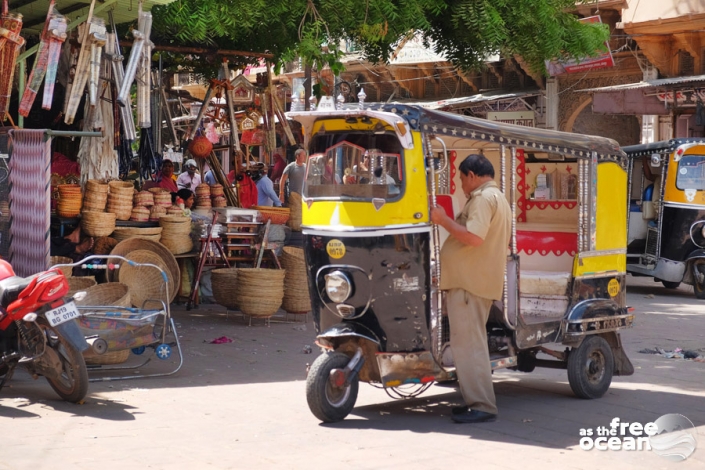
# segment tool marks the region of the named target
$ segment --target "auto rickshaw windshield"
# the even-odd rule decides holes
[[[676,180],[676,185],[677,189],[682,190],[690,189],[693,190],[705,190],[705,156],[699,155],[684,155],[678,163],[678,170]]]

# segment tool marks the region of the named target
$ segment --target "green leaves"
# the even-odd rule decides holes
[[[178,0],[166,6],[155,6],[152,10],[155,16],[153,35],[155,41],[191,46],[208,46],[236,50],[271,52],[278,64],[299,57],[318,68],[328,65],[336,74],[342,69],[341,52],[337,46],[343,39],[357,44],[363,56],[374,63],[387,61],[400,39],[415,31],[432,44],[436,52],[443,54],[457,66],[467,69],[480,69],[490,54],[519,55],[536,71],[544,72],[544,60],[559,57],[585,57],[593,55],[610,36],[606,25],[581,23],[567,10],[575,5],[574,0],[249,0]]]

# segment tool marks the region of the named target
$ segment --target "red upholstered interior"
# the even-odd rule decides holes
[[[577,252],[577,233],[555,232],[523,231],[517,230],[517,248],[519,252],[530,254],[536,253],[542,255],[546,255],[552,253],[559,256],[565,253],[574,256]]]

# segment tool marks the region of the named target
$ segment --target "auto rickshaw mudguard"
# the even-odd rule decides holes
[[[319,334],[317,338],[319,341],[333,344],[339,342],[339,339],[353,337],[362,338],[374,343],[379,347],[381,343],[378,337],[367,327],[357,322],[349,321],[351,322],[342,322],[334,325]]]
[[[365,382],[381,382],[381,374],[375,356],[380,350],[380,342],[376,335],[368,328],[361,324],[353,321],[337,323],[317,336],[317,344],[322,347],[346,354],[351,357],[361,348],[365,359],[364,363],[359,372],[359,380]]]
[[[606,340],[612,349],[614,360],[614,375],[623,376],[634,375],[634,367],[622,348],[620,335],[616,332],[606,332],[599,335]]]
[[[591,318],[596,318],[620,315],[626,313],[626,309],[619,306],[618,303],[610,299],[586,299],[574,305],[570,310],[566,316],[566,320],[570,321]]]

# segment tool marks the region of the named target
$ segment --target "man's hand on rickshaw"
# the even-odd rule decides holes
[[[448,216],[443,208],[439,207],[435,207],[431,209],[430,216],[431,221],[435,224],[442,226],[449,220],[452,220]]]

